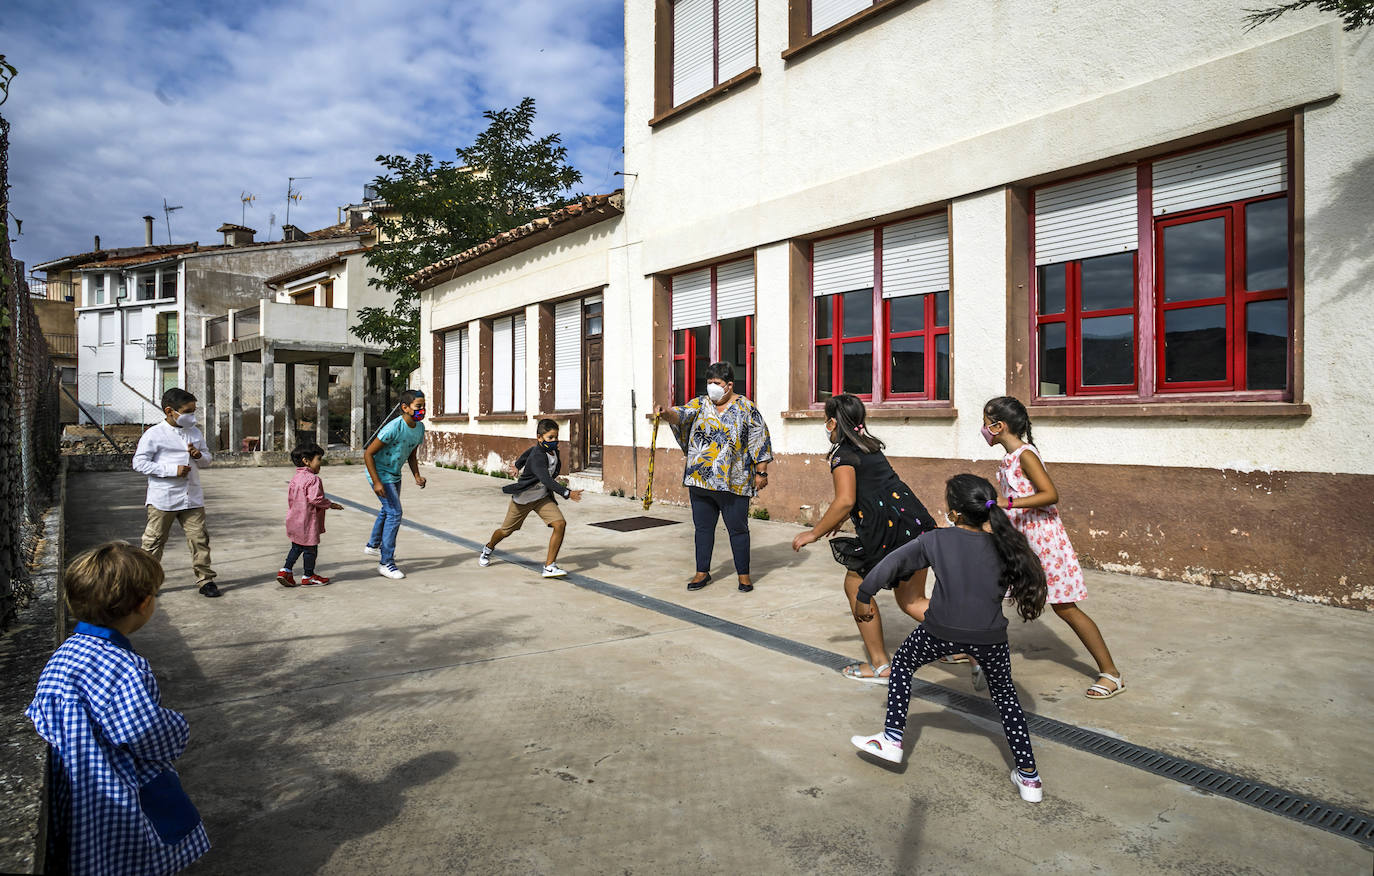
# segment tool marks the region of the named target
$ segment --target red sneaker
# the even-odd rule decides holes
[[[330,578],[318,575],[310,575],[303,578],[301,582],[301,586],[324,586],[330,584]]]
[[[283,569],[277,573],[276,581],[284,587],[294,587],[299,586],[293,575],[290,571]]]

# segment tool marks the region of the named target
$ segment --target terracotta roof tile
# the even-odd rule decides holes
[[[256,230],[242,225],[229,223],[225,223],[215,230],[220,233],[228,232],[241,231],[256,235]]]
[[[84,270],[92,270],[110,268],[124,268],[141,264],[165,260],[182,253],[197,251],[200,247],[195,243],[160,247],[158,252],[148,252],[118,257],[94,260],[90,263],[82,265],[77,269]]]

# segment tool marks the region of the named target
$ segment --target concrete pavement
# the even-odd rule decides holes
[[[331,512],[319,562],[329,588],[286,590],[272,580],[288,545],[281,525],[289,468],[206,471],[207,515],[223,599],[196,596],[184,543],[171,539],[158,615],[134,639],[162,680],[164,701],[191,719],[192,743],[179,768],[216,846],[194,870],[203,873],[1156,872],[1369,873],[1374,853],[1343,838],[1047,741],[1036,744],[1047,797],[1038,807],[1021,802],[1007,777],[1010,763],[998,724],[914,700],[906,765],[897,771],[868,763],[849,746],[849,735],[881,728],[885,689],[855,684],[815,665],[501,562],[482,570],[472,552],[403,529],[397,559],[410,577],[389,582],[360,551],[372,518],[357,511]],[[1068,627],[1053,617],[1011,628],[1015,677],[1026,709],[1366,812],[1374,795],[1368,728],[1374,718],[1374,615],[1090,571],[1085,609],[1098,621],[1126,677],[1127,692],[1107,703],[1086,700],[1092,664]],[[840,591],[841,572],[823,545],[792,553],[793,525],[752,520],[755,593],[735,591],[723,529],[716,548],[716,585],[688,595],[692,536],[687,509],[656,504],[649,514],[679,521],[672,526],[621,534],[585,524],[643,513],[638,502],[588,494],[581,504],[563,503],[570,525],[561,563],[601,580],[807,644],[860,657],[861,647]],[[407,518],[482,542],[504,514],[503,480],[427,467],[428,489],[403,488]],[[73,475],[67,488],[70,551],[113,537],[137,541],[143,518],[141,477],[116,473]],[[370,506],[375,504],[358,465],[324,469],[327,491]],[[501,547],[526,558],[542,558],[547,531],[533,521]],[[972,690],[962,667],[929,667],[920,677],[962,691]],[[883,596],[887,638],[894,649],[912,626]]]

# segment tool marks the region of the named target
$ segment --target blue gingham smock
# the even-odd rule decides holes
[[[51,747],[52,817],[50,851],[67,858],[72,874],[156,876],[178,872],[203,855],[210,845],[198,813],[182,791],[171,763],[185,751],[190,727],[182,714],[161,707],[159,689],[147,660],[135,653],[127,638],[115,630],[81,623],[49,660],[39,678],[36,694],[25,713]]]

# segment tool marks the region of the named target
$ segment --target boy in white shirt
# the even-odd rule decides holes
[[[142,537],[142,548],[160,562],[167,537],[174,521],[179,522],[187,540],[201,596],[218,597],[222,595],[214,581],[216,574],[211,567],[211,556],[208,531],[205,524],[204,499],[198,471],[213,462],[202,432],[195,425],[196,397],[181,388],[172,388],[163,393],[162,404],[166,419],[146,430],[141,437],[133,461],[133,469],[148,476],[147,505],[147,524]]]

